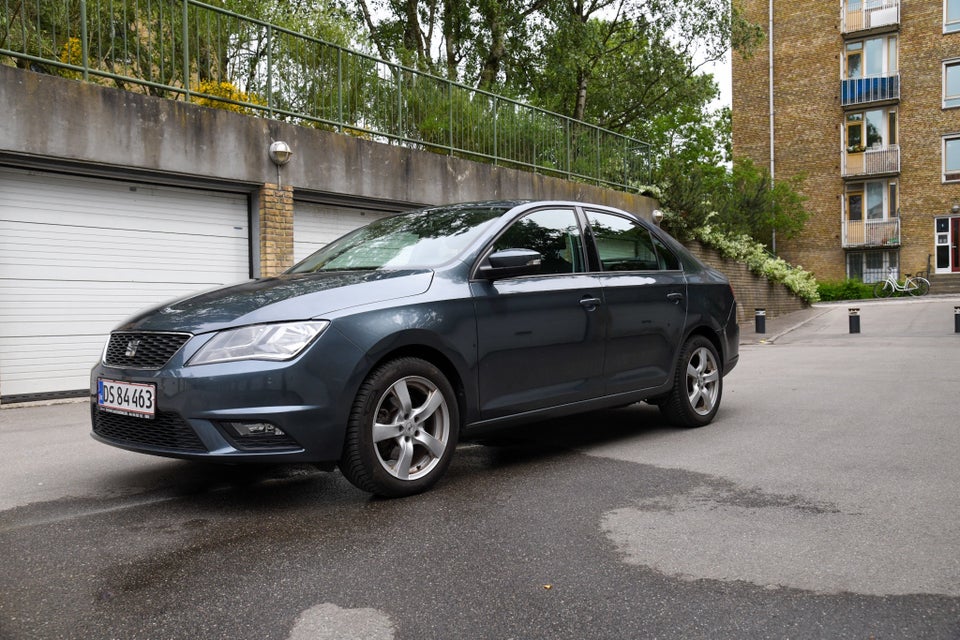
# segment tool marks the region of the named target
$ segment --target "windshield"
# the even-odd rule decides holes
[[[423,209],[381,219],[357,230],[329,244],[290,269],[287,273],[304,273],[324,271],[433,268],[445,263],[460,254],[493,220],[509,210],[509,206],[497,205],[463,205],[451,207]]]

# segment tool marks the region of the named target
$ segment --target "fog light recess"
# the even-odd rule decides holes
[[[221,428],[237,449],[241,450],[286,449],[297,449],[301,447],[294,440],[281,429],[272,423],[260,421],[223,421],[218,423]]]

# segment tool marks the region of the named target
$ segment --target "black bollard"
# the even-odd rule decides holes
[[[960,306],[955,306],[955,332],[960,334]]]
[[[765,309],[759,308],[755,310],[755,332],[759,334],[765,333]]]
[[[860,334],[860,323],[859,308],[849,308],[849,333],[853,334],[855,333]]]

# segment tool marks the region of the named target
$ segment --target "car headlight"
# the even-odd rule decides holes
[[[300,322],[248,326],[220,332],[200,348],[187,364],[192,365],[207,364],[252,359],[261,360],[281,361],[294,358],[314,340],[329,325],[329,321],[306,321]]]

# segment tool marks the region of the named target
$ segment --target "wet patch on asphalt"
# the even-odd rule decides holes
[[[78,505],[45,505],[41,524],[30,506],[2,515],[0,574],[0,627],[11,638],[106,637],[145,638],[246,637],[285,640],[323,619],[327,626],[369,624],[392,631],[394,638],[658,638],[881,637],[952,638],[959,632],[960,599],[930,595],[878,596],[808,591],[777,579],[754,580],[724,570],[713,577],[699,566],[664,561],[674,556],[715,554],[724,538],[744,543],[743,530],[764,511],[788,526],[803,526],[805,520],[852,518],[827,504],[808,503],[797,497],[764,495],[699,473],[586,456],[535,438],[531,441],[496,447],[461,447],[447,476],[432,492],[404,500],[376,500],[351,488],[339,474],[281,476],[250,470],[227,482],[221,471],[211,468],[207,482],[185,481],[180,497],[105,511],[85,503],[86,513],[71,513]],[[734,523],[710,537],[721,521]],[[639,555],[643,542],[656,557]],[[783,560],[772,553],[764,557],[776,564]],[[56,520],[57,508],[70,516]]]

